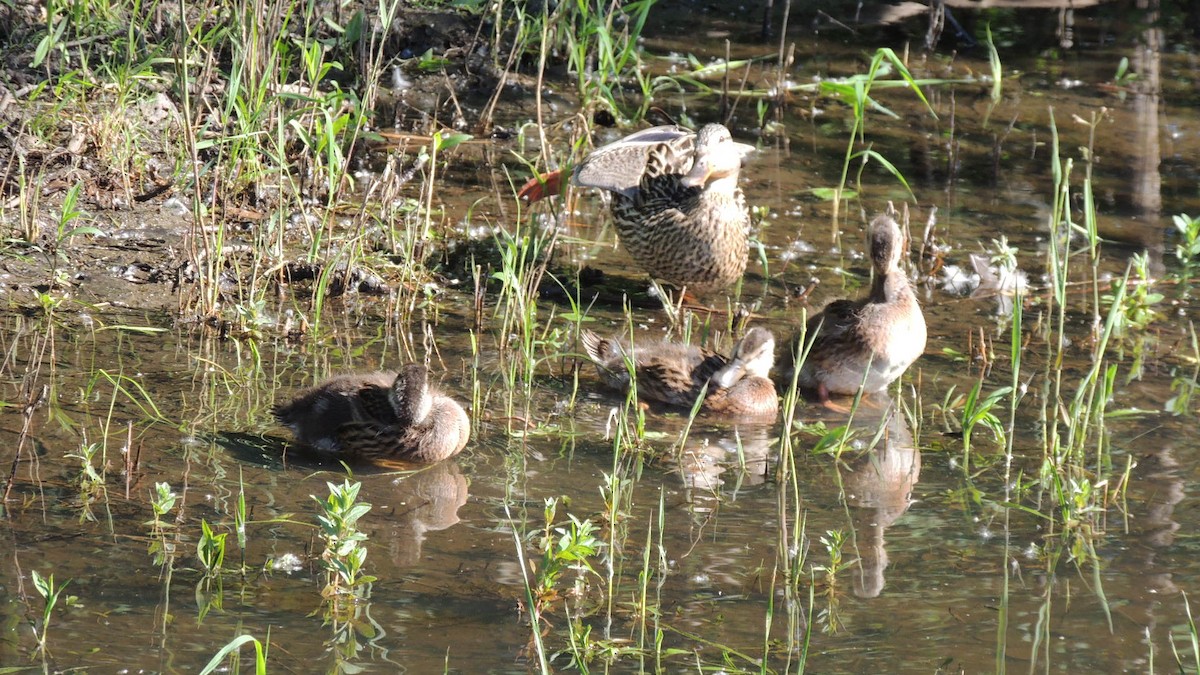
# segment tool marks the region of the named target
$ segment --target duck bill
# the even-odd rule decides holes
[[[696,157],[691,170],[686,174],[680,178],[680,184],[686,187],[703,187],[713,177],[714,171],[714,167],[709,157],[701,155]]]
[[[746,364],[742,358],[735,358],[714,374],[710,379],[710,383],[722,389],[728,388],[740,380],[744,373]]]
[[[735,174],[740,167],[741,162],[751,153],[755,151],[755,147],[744,143],[730,142],[728,147],[721,148],[716,156],[706,153],[697,155],[690,171],[679,180],[684,187],[703,187],[711,181]],[[732,159],[731,154],[736,154],[738,158],[735,163]]]

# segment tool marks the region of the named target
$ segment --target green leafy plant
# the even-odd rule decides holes
[[[255,650],[255,675],[267,675],[267,659],[269,647],[269,634],[265,643],[250,635],[241,635],[231,641],[215,654],[201,671],[199,675],[208,675],[217,671],[225,662],[226,658],[234,659],[241,647],[248,643],[253,643]],[[228,672],[238,672],[235,661],[234,666]]]
[[[152,555],[155,565],[163,565],[174,552],[174,544],[167,539],[166,533],[175,524],[164,522],[163,518],[174,508],[178,495],[172,491],[171,486],[166,482],[159,482],[154,485],[154,490],[151,494],[151,505],[154,518],[148,523],[151,527],[151,535],[148,552]]]
[[[563,573],[569,570],[576,572],[571,593],[577,597],[584,592],[587,575],[598,576],[590,562],[604,544],[596,537],[597,527],[589,520],[580,521],[575,515],[568,514],[569,522],[555,527],[554,522],[558,503],[558,499],[548,498],[544,510],[545,524],[539,544],[542,556],[540,562],[536,567],[534,592],[541,611],[561,597],[559,588]]]
[[[828,565],[814,565],[813,570],[824,574],[828,584],[835,585],[837,574],[849,564],[844,559],[843,550],[848,538],[845,532],[841,530],[829,530],[823,535],[819,536],[819,541],[825,549],[829,559]]]
[[[151,495],[151,502],[154,518],[152,522],[153,528],[155,532],[160,532],[171,525],[162,522],[163,516],[167,515],[173,508],[177,499],[178,495],[172,491],[171,486],[166,482],[157,482],[154,491]]]
[[[841,530],[829,530],[818,538],[826,552],[829,562],[823,565],[814,565],[809,572],[810,580],[817,581],[817,574],[823,575],[821,581],[824,587],[823,596],[827,604],[819,611],[819,619],[824,633],[831,634],[839,632],[842,626],[840,618],[840,595],[838,591],[838,576],[851,562],[844,558],[844,549],[849,539],[847,534]]]
[[[79,460],[80,466],[80,473],[79,480],[81,489],[88,492],[99,486],[103,485],[104,479],[97,470],[94,461],[101,448],[100,443],[87,443],[85,438],[85,442],[81,443],[77,452],[67,454],[66,458]]]
[[[1173,224],[1180,237],[1175,249],[1175,255],[1184,268],[1184,279],[1190,279],[1195,273],[1200,264],[1200,218],[1195,218],[1186,214],[1179,214],[1172,217]]]
[[[327,572],[327,582],[324,593],[328,598],[352,591],[357,585],[374,582],[375,578],[363,573],[363,567],[367,554],[365,543],[369,536],[357,529],[358,520],[372,509],[371,504],[357,502],[361,484],[346,479],[341,486],[328,482],[329,495],[325,500],[312,496],[323,512],[317,516],[321,536],[326,545],[320,558]]]
[[[1113,280],[1112,292],[1101,296],[1105,306],[1111,308],[1117,303],[1117,321],[1114,326],[1114,335],[1123,336],[1130,330],[1141,331],[1163,316],[1156,308],[1163,300],[1165,295],[1153,290],[1154,280],[1149,273],[1149,258],[1145,253],[1140,252],[1133,255],[1130,262],[1130,269],[1133,273],[1134,278],[1130,280],[1128,274],[1123,278]],[[1117,284],[1129,284],[1130,288],[1123,294],[1117,294]]]
[[[851,107],[853,115],[853,122],[846,149],[840,180],[833,192],[835,206],[843,198],[849,196],[846,191],[851,164],[856,159],[862,160],[863,168],[872,159],[881,165],[890,173],[911,193],[911,188],[899,169],[869,145],[856,151],[858,144],[866,142],[866,115],[869,110],[879,111],[893,118],[899,117],[870,97],[870,92],[878,79],[890,73],[893,69],[900,74],[901,81],[911,88],[933,116],[933,110],[919,86],[896,53],[889,48],[880,48],[874,54],[866,72],[855,75],[843,81],[820,82],[820,93],[838,98]]]
[[[1200,673],[1200,631],[1192,614],[1186,593],[1181,593],[1184,605],[1184,611],[1186,618],[1186,638],[1192,652],[1190,668]],[[1186,670],[1184,663],[1185,658],[1176,645],[1176,639],[1173,633],[1171,639],[1171,648],[1178,667],[1181,672]]]
[[[620,110],[622,78],[633,78],[642,94],[634,119],[640,119],[654,99],[649,95],[655,88],[653,81],[646,76],[641,64],[639,38],[649,12],[657,0],[636,0],[620,6],[618,11],[602,3],[581,2],[561,3],[550,20],[567,29],[564,33],[569,70],[575,74],[579,93],[584,102],[599,102],[615,113]]]
[[[1122,57],[1118,63],[1117,67],[1112,80],[1112,86],[1116,88],[1116,93],[1119,99],[1125,101],[1130,89],[1140,79],[1137,73],[1130,70],[1130,62],[1128,57]]]
[[[31,570],[32,581],[35,589],[44,600],[41,628],[35,627],[34,630],[38,640],[38,652],[45,652],[51,617],[63,591],[70,581],[65,582],[60,586],[56,586],[53,574],[45,577],[35,570]],[[68,596],[65,600],[68,607],[77,604],[77,596]]]
[[[992,432],[994,438],[1003,443],[1006,435],[1003,423],[991,410],[1006,396],[1012,392],[1012,387],[1008,386],[999,388],[981,398],[983,381],[980,377],[963,402],[960,418],[963,440],[964,469],[969,469],[969,462],[973,432],[977,426],[981,425]]]
[[[219,576],[225,556],[225,541],[228,533],[215,534],[206,520],[202,520],[202,533],[197,545],[197,556],[205,571],[205,578]]]
[[[102,447],[100,443],[86,443],[86,436],[76,453],[67,453],[66,458],[79,460],[80,470],[78,479],[81,510],[81,520],[94,520],[94,515],[90,506],[104,488],[105,480],[96,467],[95,460]]]

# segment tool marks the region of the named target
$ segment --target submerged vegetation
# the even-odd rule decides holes
[[[0,227],[4,228],[3,372],[10,452],[3,510],[14,553],[0,580],[14,591],[2,660],[38,659],[46,670],[120,664],[162,670],[249,669],[238,653],[254,645],[254,666],[357,671],[374,660],[425,670],[609,670],[788,672],[867,669],[901,659],[943,669],[1003,671],[1016,654],[1040,668],[1084,666],[1051,644],[1120,634],[1113,670],[1172,654],[1180,667],[1200,662],[1197,634],[1181,587],[1166,582],[1149,616],[1117,622],[1112,606],[1146,604],[1137,575],[1170,573],[1166,563],[1128,559],[1138,527],[1175,530],[1156,493],[1183,493],[1171,452],[1142,449],[1140,438],[1175,434],[1195,414],[1200,348],[1191,319],[1200,236],[1192,202],[1141,211],[1155,236],[1118,241],[1124,185],[1110,167],[1125,160],[1102,141],[1148,86],[1150,68],[1121,60],[1110,109],[1087,110],[1068,94],[1025,82],[1000,60],[1016,24],[977,27],[978,49],[956,57],[887,45],[833,60],[798,34],[790,5],[779,8],[769,42],[742,16],[734,40],[693,40],[697,54],[676,54],[682,33],[700,30],[666,0],[619,3],[135,4],[87,2],[0,6],[9,54],[0,95]],[[796,375],[777,374],[782,420],[732,424],[700,412],[666,414],[639,404],[635,378],[626,396],[603,396],[576,340],[586,325],[636,342],[669,338],[725,351],[751,326],[798,330],[794,371],[805,361],[804,323],[827,298],[857,296],[870,282],[857,231],[891,200],[912,250],[901,260],[929,316],[930,348],[890,390],[828,411],[803,402]],[[668,121],[690,125],[719,120],[761,151],[743,173],[754,215],[749,273],[710,309],[648,297],[629,259],[613,251],[600,205],[580,189],[533,206],[513,189],[537,170],[575,166],[609,131]],[[473,440],[462,458],[418,470],[346,469],[288,455],[267,411],[289,391],[338,371],[367,370],[423,362],[472,408]],[[918,527],[894,538],[892,577],[944,585],[952,622],[913,609],[942,599],[889,580],[884,533],[919,501]],[[127,629],[98,641],[88,628],[98,617]],[[117,602],[91,576],[122,579]],[[838,661],[865,643],[885,656]],[[1038,88],[1037,107],[1020,104],[1020,87]],[[472,646],[483,630],[499,656]],[[1147,549],[1183,555],[1151,536]],[[1009,170],[1034,176],[1014,187]]]

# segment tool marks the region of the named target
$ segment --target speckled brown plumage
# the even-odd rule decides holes
[[[923,352],[926,342],[926,324],[907,275],[898,267],[904,253],[904,239],[900,228],[890,216],[882,215],[875,218],[869,226],[869,247],[874,273],[871,290],[867,297],[857,300],[842,299],[832,302],[806,322],[806,333],[812,342],[798,378],[800,387],[824,398],[829,394],[853,395],[862,385],[864,393],[874,393],[884,389],[899,377]]]
[[[767,378],[774,359],[774,336],[765,328],[753,328],[736,344],[728,357],[703,348],[677,343],[665,342],[637,345],[631,351],[615,339],[603,338],[587,330],[581,331],[580,338],[584,351],[595,364],[602,378],[609,387],[625,392],[631,384],[625,355],[631,354],[636,378],[638,395],[641,399],[690,410],[698,398],[704,394],[702,410],[709,413],[734,416],[775,416],[778,400],[773,383]]]
[[[575,185],[605,189],[613,193],[611,209],[621,243],[638,265],[654,278],[699,292],[726,287],[740,278],[746,269],[750,218],[738,180],[742,157],[754,148],[734,141],[723,125],[708,124],[695,133],[673,126],[650,128],[595,150],[573,171]]]
[[[298,441],[319,451],[350,460],[393,459],[427,463],[439,461],[459,453],[465,446],[470,436],[470,421],[462,407],[455,401],[427,385],[428,371],[424,365],[410,364],[398,371],[340,375],[299,393],[290,403],[279,405],[272,411],[279,422],[291,429]]]

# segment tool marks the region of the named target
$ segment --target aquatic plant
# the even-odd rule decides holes
[[[637,84],[639,106],[630,117],[635,120],[641,119],[652,104],[654,89],[669,85],[670,79],[649,78],[641,64],[639,39],[650,9],[658,0],[636,0],[620,6],[620,11],[612,11],[599,1],[593,6],[590,2],[562,3],[558,5],[567,15],[556,19],[567,28],[563,33],[568,59],[568,69],[576,75],[577,87],[585,108],[591,108],[590,102],[599,102],[614,113],[621,111],[622,78],[631,77]]]
[[[206,520],[201,519],[202,533],[197,542],[197,556],[204,570],[206,578],[219,577],[225,555],[225,540],[229,533],[216,534]]]
[[[505,408],[510,419],[517,404],[516,395],[521,394],[525,406],[530,400],[538,364],[548,359],[555,359],[563,352],[569,338],[568,333],[556,327],[555,312],[551,305],[549,317],[543,318],[542,303],[538,302],[541,286],[558,237],[557,228],[549,231],[530,222],[518,223],[513,232],[499,228],[493,236],[500,254],[500,265],[489,277],[500,285],[493,315],[497,349],[500,359],[500,366],[507,390]],[[576,300],[568,320],[574,323],[584,320]]]
[[[151,527],[148,552],[152,557],[155,565],[161,566],[166,565],[173,560],[176,548],[176,542],[168,538],[168,532],[175,527],[174,523],[165,522],[163,518],[174,508],[178,496],[172,489],[169,483],[164,481],[156,483],[150,497],[150,501],[153,515],[153,520],[147,523]]]
[[[242,474],[242,467],[238,468],[238,495],[234,515],[234,530],[237,536],[240,558],[239,571],[244,575],[247,569],[246,553],[247,543],[247,535],[246,528],[248,516],[245,493],[245,485]]]
[[[652,104],[654,92],[673,84],[672,77],[646,75],[641,58],[640,36],[650,10],[658,0],[635,0],[631,2],[605,3],[585,0],[553,4],[511,3],[494,3],[489,6],[491,10],[493,67],[503,72],[498,87],[482,116],[485,121],[489,121],[508,74],[517,68],[521,54],[538,54],[537,77],[542,77],[548,57],[562,59],[575,80],[574,84],[584,110],[604,109],[614,114],[623,114],[633,120],[640,120]],[[626,87],[638,94],[636,106],[628,105]],[[500,44],[507,38],[510,48]]]
[[[364,565],[367,554],[366,542],[369,536],[357,528],[358,520],[372,509],[371,504],[356,501],[362,484],[345,479],[341,485],[326,482],[330,494],[324,499],[310,496],[322,508],[317,517],[320,535],[325,545],[321,560],[327,574],[324,595],[336,604],[341,596],[354,591],[356,587],[373,582],[375,578],[364,573]]]
[[[963,441],[963,468],[969,470],[972,438],[975,426],[982,426],[992,432],[994,438],[1002,444],[1006,444],[1006,431],[1000,420],[992,411],[1004,397],[1012,393],[1012,388],[1007,386],[998,388],[982,397],[983,378],[979,378],[961,403],[961,415],[960,419]]]
[[[538,544],[542,559],[535,567],[534,595],[540,614],[566,595],[581,599],[586,591],[588,576],[599,577],[590,561],[604,545],[596,536],[598,529],[590,520],[580,520],[572,514],[568,514],[569,522],[560,526],[555,523],[558,501],[553,497],[545,500],[544,516],[545,522]],[[564,573],[569,570],[574,572],[572,585],[569,591],[560,591],[560,584]]]
[[[531,576],[530,567],[527,563],[523,538],[517,522],[512,515],[510,504],[506,502],[504,506],[505,513],[515,546],[517,559],[523,583],[524,598],[525,606],[530,615],[531,639],[538,662],[540,673],[547,674],[552,672],[549,666],[547,651],[543,639],[543,627],[541,614],[537,600],[534,593],[535,584]]]
[[[167,515],[174,507],[178,495],[172,491],[170,484],[164,481],[156,483],[151,494],[151,505],[154,518],[151,524],[155,533],[160,533],[173,525],[162,521],[163,516]]]
[[[1185,592],[1181,592],[1186,620],[1186,638],[1191,651],[1191,667],[1200,671],[1200,633],[1190,608],[1190,603]],[[1177,646],[1174,634],[1172,634],[1170,644],[1177,666],[1181,671],[1185,669],[1184,662],[1186,655],[1181,653]],[[1153,643],[1148,640],[1148,642],[1152,647]],[[1152,657],[1149,663],[1153,663]]]
[[[911,193],[911,188],[899,169],[882,155],[868,146],[856,151],[857,145],[866,143],[866,115],[868,108],[882,112],[893,118],[898,117],[870,97],[870,92],[877,80],[894,69],[899,74],[901,83],[911,88],[932,116],[937,117],[920,87],[900,58],[890,48],[878,48],[872,58],[866,73],[859,73],[842,81],[828,80],[819,83],[820,92],[824,95],[837,98],[852,108],[852,125],[843,159],[842,170],[838,184],[833,188],[834,218],[837,218],[842,198],[850,196],[846,191],[851,163],[856,159],[862,160],[859,171],[860,193],[861,189],[861,173],[868,161],[874,160],[890,173]]]
[[[80,490],[83,495],[90,495],[103,488],[105,480],[96,467],[94,462],[101,447],[99,443],[86,443],[86,435],[77,452],[67,454],[65,458],[78,460],[80,465],[79,484]],[[86,503],[91,500],[86,496],[83,501]]]
[[[47,642],[49,636],[50,620],[63,592],[70,581],[69,580],[60,585],[56,585],[53,574],[46,576],[42,575],[34,568],[30,573],[34,588],[43,600],[42,619],[40,627],[34,625],[33,629],[38,641],[38,652],[45,655]],[[78,597],[69,595],[63,601],[68,608],[78,603]]]
[[[1176,246],[1175,251],[1176,258],[1183,264],[1190,274],[1196,266],[1200,264],[1200,218],[1195,218],[1186,214],[1177,214],[1172,216],[1172,222],[1181,240]]]
[[[238,636],[222,647],[210,660],[200,672],[200,675],[207,675],[216,672],[224,666],[227,658],[231,661],[228,666],[230,673],[240,673],[240,649],[248,643],[252,643],[255,650],[255,657],[254,666],[256,675],[267,675],[267,659],[269,650],[270,638],[269,627],[266,642],[261,642],[251,635],[245,634]]]
[[[1143,331],[1154,322],[1162,318],[1162,313],[1155,308],[1165,299],[1163,294],[1152,290],[1156,281],[1150,276],[1148,256],[1143,251],[1132,255],[1126,275],[1120,279],[1114,279],[1110,292],[1101,296],[1101,304],[1116,310],[1116,321],[1113,328],[1116,336],[1121,337],[1132,331]],[[1117,294],[1115,286],[1118,283],[1128,284],[1129,288],[1123,293]],[[1117,303],[1119,297],[1121,302]]]

